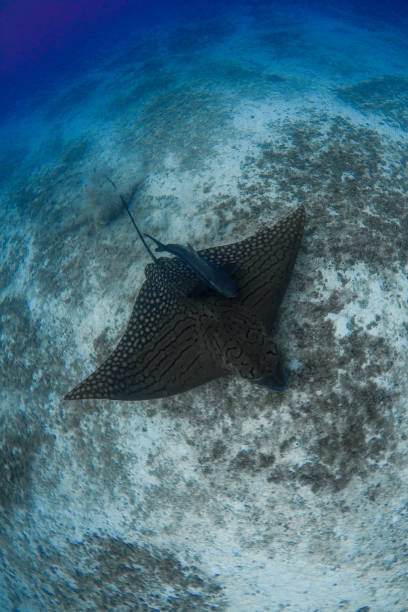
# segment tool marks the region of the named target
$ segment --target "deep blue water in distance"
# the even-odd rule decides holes
[[[0,10],[0,84],[1,88],[0,111],[6,113],[15,109],[17,103],[32,100],[47,94],[54,86],[75,76],[107,56],[112,46],[129,39],[133,42],[144,35],[152,27],[172,28],[176,23],[180,24],[222,15],[226,11],[235,16],[251,7],[272,9],[282,7],[281,2],[241,2],[232,0],[199,2],[146,0],[88,0],[78,3],[65,0],[56,3],[52,0],[43,0],[39,3],[34,3],[30,0],[4,0]],[[299,17],[307,17],[309,11],[338,15],[344,12],[366,22],[367,27],[374,24],[390,23],[403,29],[407,28],[408,20],[406,3],[395,0],[391,2],[380,2],[353,0],[323,2],[319,0],[288,0],[283,6]]]
[[[112,46],[118,43],[126,44],[127,38],[133,43],[153,27],[171,28],[177,23],[187,23],[193,20],[215,16],[234,3],[211,0],[202,3],[177,0],[173,2],[137,0],[88,0],[78,3],[62,0],[56,3],[51,0],[43,0],[36,5],[30,0],[6,1],[0,10],[0,75],[3,95],[0,101],[0,107],[5,112],[14,110],[16,101],[21,101],[45,92],[55,84],[60,84],[64,79],[68,80],[108,55]]]
[[[35,5],[31,0],[23,0],[16,2],[4,3],[0,13],[0,50],[1,56],[0,71],[3,95],[0,103],[2,109],[6,112],[14,109],[16,101],[24,101],[33,96],[38,97],[54,85],[70,79],[108,54],[110,46],[129,35],[134,39],[143,34],[145,29],[153,25],[172,21],[174,14],[168,3],[135,1],[107,1],[89,0],[79,3],[73,3],[68,0],[56,3],[51,0],[46,0]]]

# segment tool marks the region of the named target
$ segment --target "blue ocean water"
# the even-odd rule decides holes
[[[157,0],[150,2],[125,0],[101,2],[97,0],[88,0],[78,5],[63,1],[56,3],[44,0],[39,7],[28,0],[2,2],[1,37],[1,56],[0,75],[2,84],[1,111],[5,112],[14,110],[18,100],[35,98],[43,92],[46,96],[49,90],[83,73],[102,60],[121,44],[125,47],[134,47],[135,42],[153,29],[161,26],[166,32],[178,25],[220,18],[221,22],[228,15],[231,19],[247,18],[248,12],[282,10],[280,2],[239,2],[226,0],[222,2],[189,3],[181,0],[172,3]],[[331,2],[312,0],[308,2],[295,0],[285,4],[285,10],[306,21],[313,10],[314,14],[338,16],[360,24],[363,29],[388,26],[395,27],[404,32],[408,26],[404,2],[395,1],[386,3],[348,0]]]
[[[1,611],[106,610],[350,611],[407,610],[407,475],[408,222],[408,12],[404,2],[326,1],[243,1],[172,2],[116,0],[56,1],[6,0],[0,6],[0,606]],[[62,397],[110,354],[124,331],[150,260],[121,205],[120,193],[144,231],[167,243],[192,244],[195,249],[241,241],[302,204],[308,216],[301,248],[273,336],[290,376],[288,389],[276,395],[237,376],[222,378],[169,398],[139,402],[96,400],[65,402]]]

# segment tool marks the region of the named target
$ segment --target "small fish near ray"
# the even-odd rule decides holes
[[[156,243],[156,252],[161,252],[166,251],[178,257],[201,279],[203,283],[226,297],[236,297],[237,293],[237,288],[233,280],[227,272],[220,267],[207,260],[194,250],[192,246],[188,244],[188,248],[178,244],[164,244],[148,234],[144,235]]]
[[[179,258],[160,258],[145,267],[146,278],[137,298],[125,332],[117,347],[101,366],[65,396],[67,400],[89,399],[140,400],[166,397],[183,392],[216,378],[234,374],[273,390],[283,390],[287,385],[287,373],[280,363],[279,355],[270,335],[279,307],[289,282],[302,236],[306,210],[301,205],[273,226],[265,226],[251,237],[232,244],[199,250],[198,254],[215,266],[228,272],[237,287],[237,297],[226,297],[208,287],[203,289],[201,279]]]

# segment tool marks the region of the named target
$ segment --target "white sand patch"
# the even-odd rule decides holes
[[[322,288],[329,293],[336,289],[341,290],[344,281],[351,292],[351,299],[340,313],[330,313],[327,318],[333,322],[338,336],[343,337],[351,333],[353,325],[359,327],[376,336],[381,336],[391,331],[392,337],[403,339],[403,324],[408,321],[408,312],[406,306],[408,291],[408,278],[402,274],[388,274],[386,279],[378,276],[373,278],[364,264],[359,263],[346,270],[341,272],[342,281],[335,269],[327,269],[322,272],[324,279]]]

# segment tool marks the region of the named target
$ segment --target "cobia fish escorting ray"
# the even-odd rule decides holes
[[[201,280],[204,287],[210,287],[226,297],[235,297],[237,292],[235,283],[228,273],[224,270],[210,262],[197,253],[190,244],[186,247],[178,244],[164,244],[148,234],[144,235],[156,243],[156,252],[161,251],[166,251],[180,258]],[[118,194],[123,207],[127,213],[140,239],[154,262],[160,265],[161,261],[155,256],[146,242],[141,231],[135,221],[127,203],[122,194]],[[104,175],[104,178],[118,191],[116,184],[108,176]]]
[[[69,400],[91,398],[98,399],[139,400],[166,397],[188,390],[218,377],[237,374],[250,381],[275,390],[283,390],[287,385],[288,374],[280,364],[278,352],[269,335],[292,273],[303,231],[306,210],[301,205],[272,227],[265,227],[247,239],[228,245],[199,250],[198,255],[222,270],[234,270],[230,275],[237,288],[237,297],[225,297],[207,286],[203,292],[201,279],[179,258],[160,258],[145,267],[146,279],[141,288],[125,332],[115,350],[99,368],[64,397]]]
[[[225,297],[236,297],[237,293],[237,288],[235,283],[229,274],[222,269],[219,265],[214,264],[195,251],[189,243],[187,248],[178,244],[164,244],[148,234],[144,235],[156,243],[156,252],[161,252],[166,251],[180,258],[195,274],[206,285],[210,287]]]

